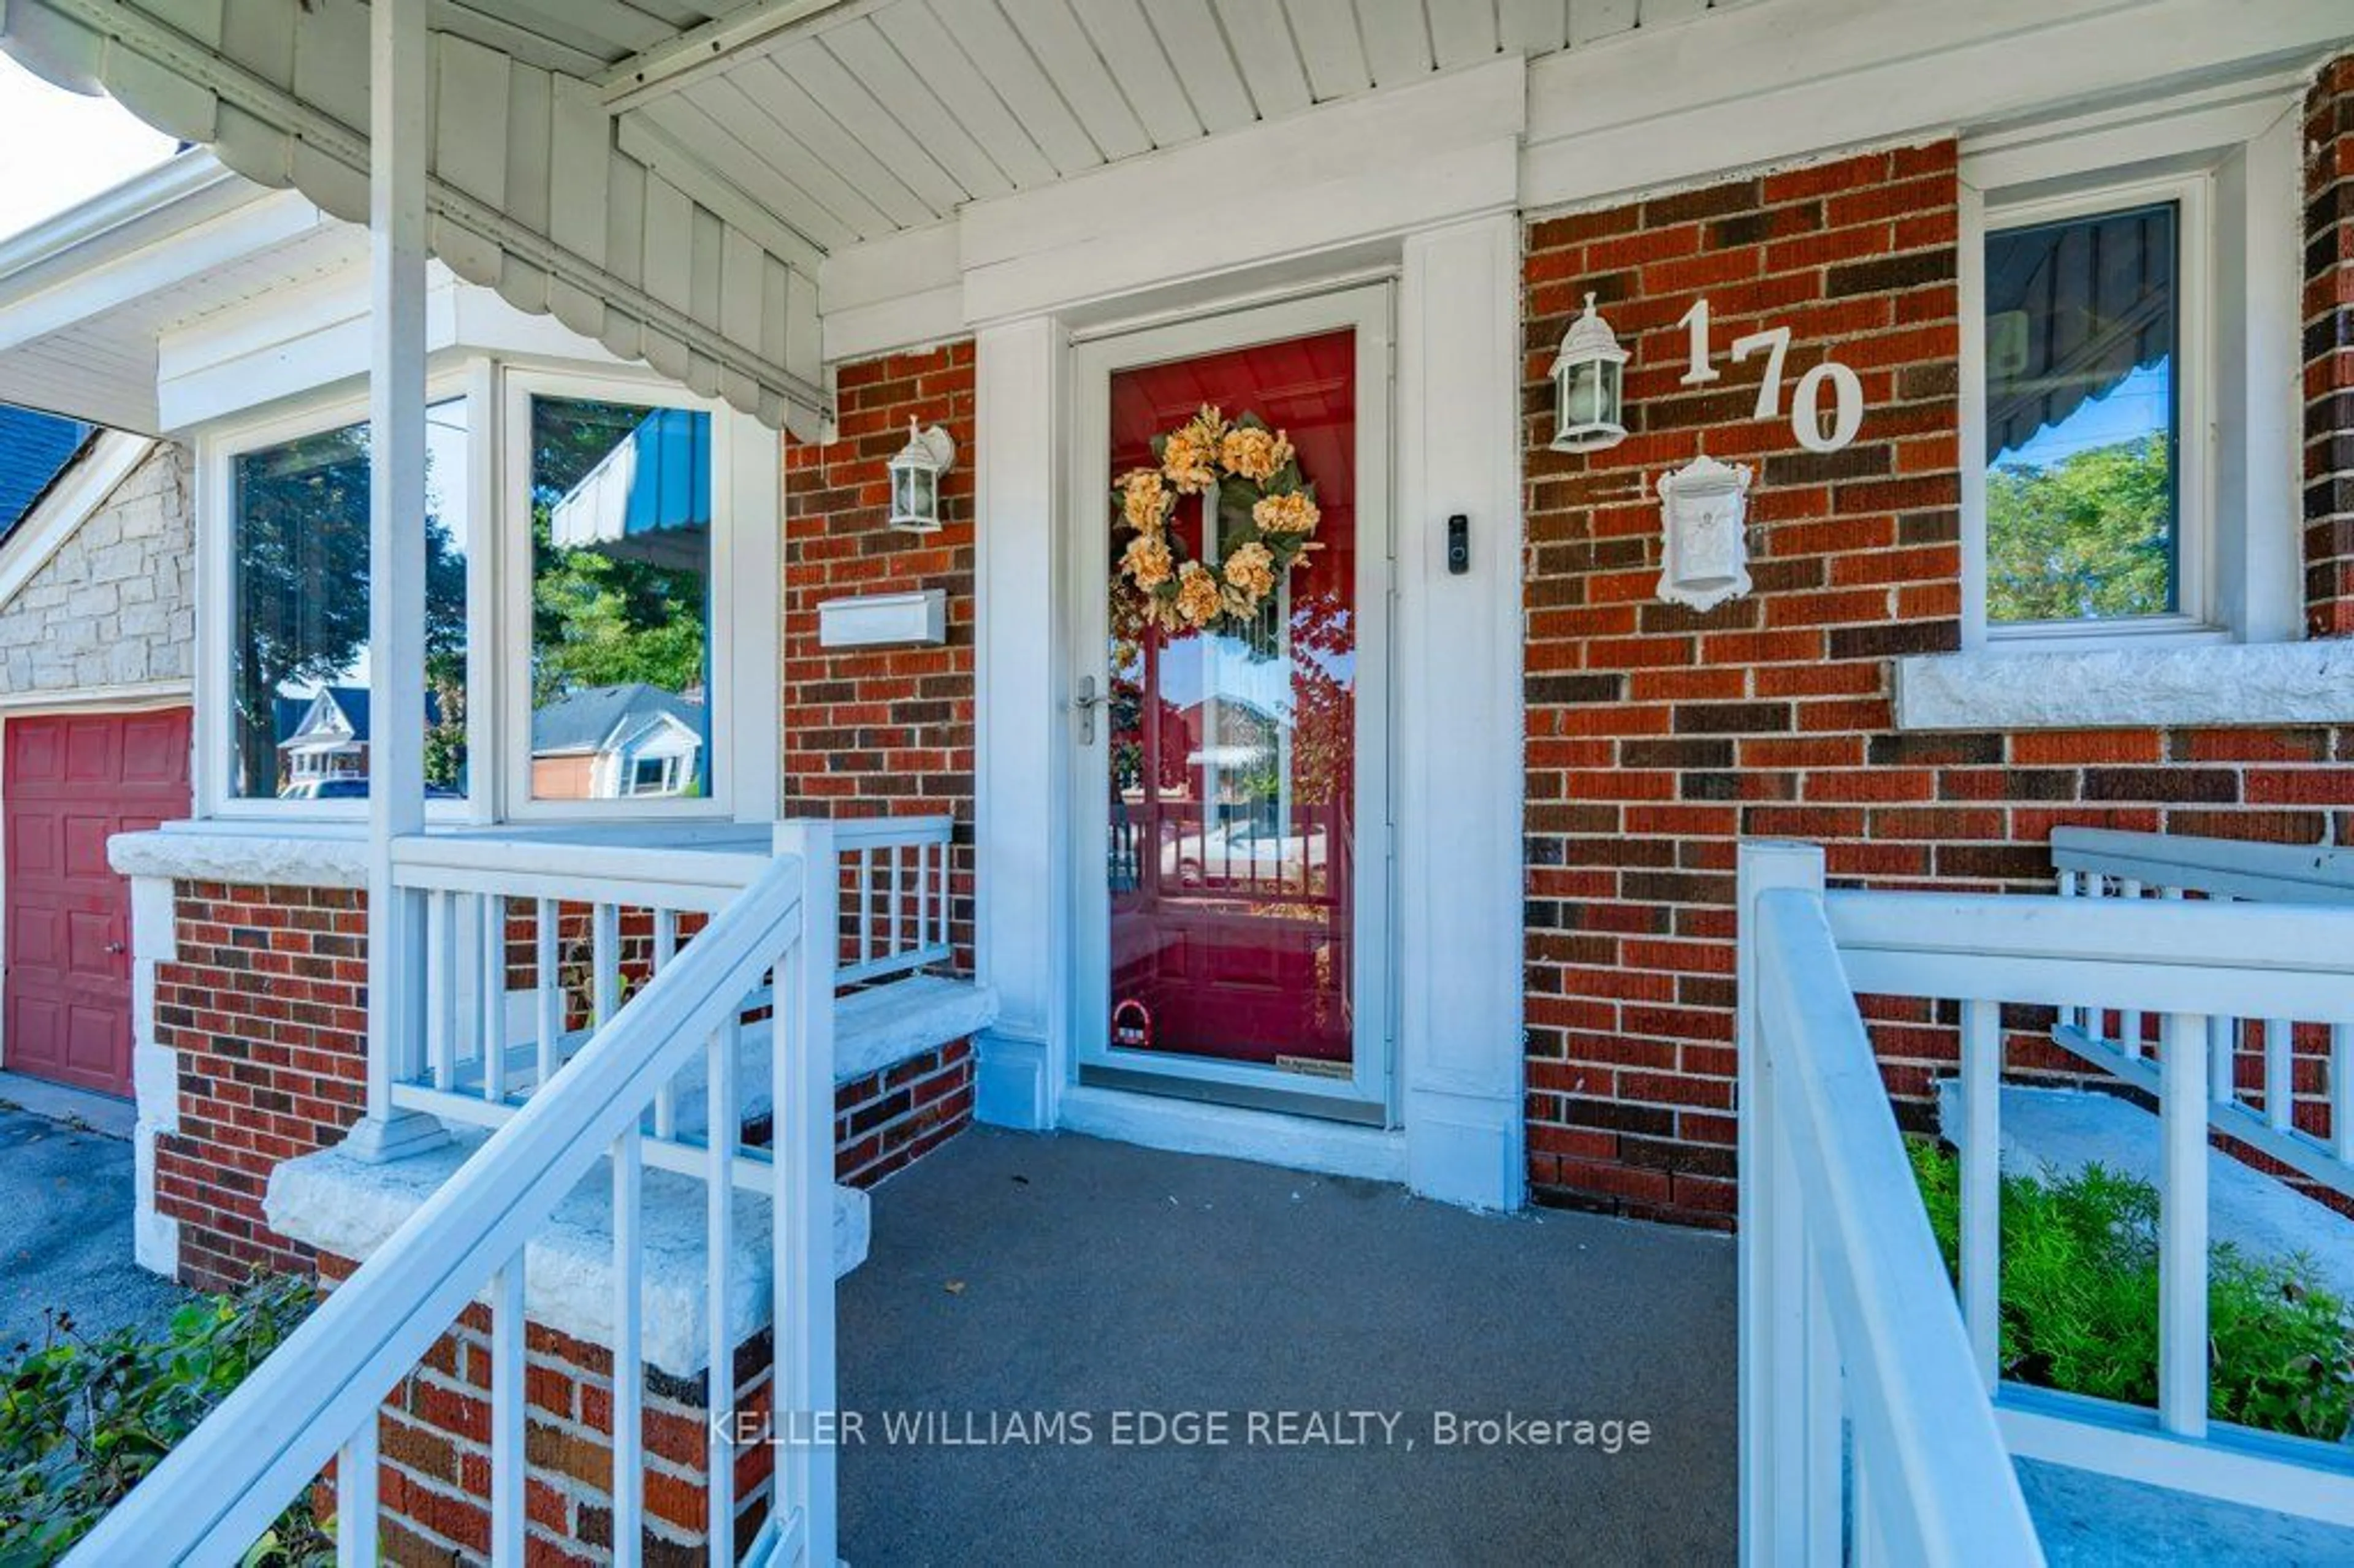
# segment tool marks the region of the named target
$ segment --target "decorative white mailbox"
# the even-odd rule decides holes
[[[1662,475],[1656,483],[1664,520],[1664,567],[1656,590],[1659,598],[1703,612],[1750,591],[1753,584],[1746,568],[1745,501],[1754,473],[1746,465],[1728,465],[1703,454],[1683,468]]]

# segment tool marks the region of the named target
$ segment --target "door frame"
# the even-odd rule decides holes
[[[79,692],[34,692],[0,695],[0,760],[5,760],[7,726],[11,719],[80,715],[129,716],[182,707],[193,708],[193,682],[170,681],[88,688]],[[0,965],[0,1071],[18,1071],[11,1063],[6,1037],[5,965]],[[7,861],[5,842],[0,842],[0,912],[6,908]],[[189,726],[191,747],[190,810],[194,809],[193,752],[196,723],[192,710]],[[7,808],[4,766],[0,768],[0,827],[5,825]],[[137,1010],[137,974],[133,970],[133,1012]],[[136,1043],[134,1038],[133,1099],[136,1095]]]
[[[1110,378],[1118,372],[1342,330],[1353,332],[1356,344],[1356,680],[1354,793],[1357,831],[1351,987],[1355,1032],[1350,1076],[1324,1078],[1257,1064],[1119,1050],[1109,1044],[1109,895],[1100,853],[1109,832],[1108,726],[1082,743],[1080,724],[1067,726],[1064,745],[1072,788],[1068,833],[1073,905],[1069,1082],[1394,1127],[1399,1124],[1395,997],[1394,633],[1397,599],[1394,453],[1395,290],[1386,280],[1100,333],[1072,345],[1071,519],[1066,691],[1091,677],[1108,693],[1106,584],[1110,571],[1108,518]]]

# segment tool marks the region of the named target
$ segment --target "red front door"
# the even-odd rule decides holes
[[[1290,440],[1322,513],[1307,559],[1268,595],[1260,624],[1243,630],[1172,631],[1137,619],[1134,590],[1116,588],[1110,639],[1110,959],[1113,1043],[1123,1049],[1266,1065],[1282,1072],[1348,1078],[1353,1070],[1357,695],[1356,334],[1344,329],[1118,372],[1109,387],[1112,476],[1156,464],[1151,440],[1214,404],[1228,418],[1254,414]],[[1225,550],[1198,499],[1171,517],[1192,557],[1214,566]],[[1234,523],[1232,503],[1218,508],[1216,532]],[[1115,558],[1131,535],[1115,519]]]
[[[0,1019],[0,1066],[71,1086],[124,1097],[132,1094],[129,885],[107,865],[108,838],[186,815],[190,808],[188,711],[175,709],[150,713],[21,717],[0,725],[0,820],[5,820],[5,1019]]]

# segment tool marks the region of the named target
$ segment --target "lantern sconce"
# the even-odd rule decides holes
[[[909,443],[887,462],[891,498],[888,527],[925,535],[940,529],[940,479],[953,468],[956,452],[954,440],[939,426],[918,429],[915,418],[909,418]]]
[[[1623,367],[1630,356],[1595,309],[1596,294],[1587,292],[1583,313],[1567,330],[1551,371],[1556,398],[1556,431],[1551,448],[1563,451],[1591,451],[1617,446],[1628,434],[1623,422]]]

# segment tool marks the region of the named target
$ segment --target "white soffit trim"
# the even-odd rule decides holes
[[[2048,108],[2290,65],[2344,43],[2350,28],[2344,0],[2261,0],[2223,7],[2206,0],[1782,0],[1724,12],[1704,29],[1635,30],[1596,47],[1548,56],[1532,64],[1530,120],[1522,175],[1523,204],[1533,210],[1672,185],[1720,172],[1802,159],[1841,149],[2005,121]]]
[[[813,437],[828,408],[815,377],[813,276],[671,178],[621,149],[597,85],[439,29],[432,36],[435,105],[425,201],[433,251],[466,281],[494,288],[523,311],[553,313],[570,329],[758,418]],[[0,11],[0,46],[47,79],[73,87],[100,86],[166,132],[214,146],[223,164],[268,186],[294,185],[333,215],[358,223],[366,217],[368,41],[364,6],[254,0],[226,27],[219,9],[147,0],[9,0]]]
[[[2139,728],[2346,723],[2354,720],[2354,642],[2323,641],[2284,644],[2223,644],[2050,652],[1978,652],[1903,658],[1895,663],[1896,720],[1901,730],[1991,730],[2044,728]]]
[[[1129,160],[1040,189],[969,205],[958,214],[966,324],[1002,320],[1394,236],[1518,204],[1518,143],[1528,109],[1528,67],[1516,54],[1392,91],[1337,101],[1296,115]],[[1166,197],[1172,189],[1201,193],[1201,200],[1175,217]]]
[[[158,445],[148,438],[104,430],[68,467],[31,513],[23,518],[0,546],[0,609],[5,607]]]

